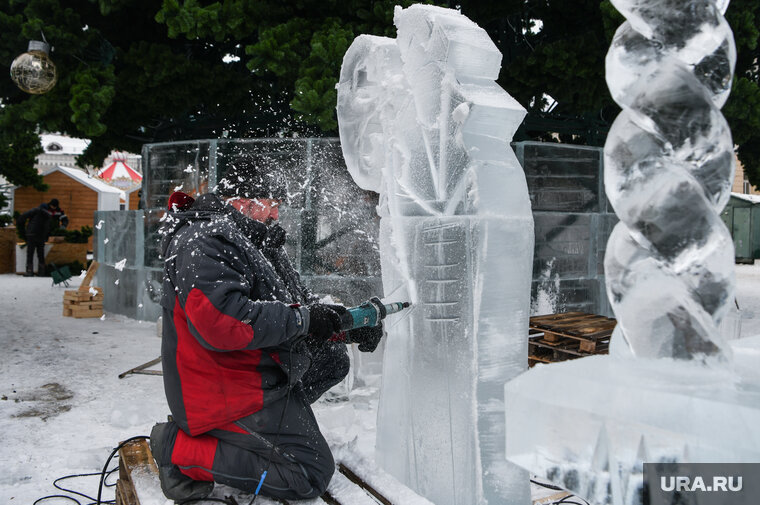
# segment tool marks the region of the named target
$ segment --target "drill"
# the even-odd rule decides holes
[[[400,311],[411,306],[410,302],[396,302],[384,305],[378,297],[372,297],[371,299],[355,307],[347,309],[347,312],[341,315],[341,331],[345,331],[362,327],[373,327],[378,325],[386,316]]]

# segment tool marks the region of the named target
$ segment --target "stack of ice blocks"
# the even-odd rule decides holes
[[[607,241],[617,219],[604,193],[603,168],[603,149],[596,147],[536,142],[518,142],[514,146],[518,158],[525,171],[535,225],[535,244],[533,264],[532,311],[533,315],[572,311],[580,311],[613,317],[606,293],[603,263]]]

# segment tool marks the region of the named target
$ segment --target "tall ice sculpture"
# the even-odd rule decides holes
[[[623,110],[611,127],[605,147],[605,189],[620,221],[609,239],[605,261],[608,296],[619,321],[611,341],[611,355],[536,367],[505,386],[508,459],[597,503],[638,504],[644,499],[642,468],[644,462],[735,463],[760,461],[760,375],[757,365],[760,354],[760,338],[728,341],[720,330],[720,322],[734,301],[734,250],[731,238],[719,215],[729,198],[734,169],[733,144],[728,126],[720,111],[729,94],[736,55],[732,33],[723,16],[729,1],[611,0],[627,20],[617,31],[607,55],[606,77],[611,94]]]
[[[528,474],[505,459],[503,384],[527,368],[527,343],[533,246],[533,222],[525,176],[509,144],[526,111],[494,82],[500,71],[501,55],[484,30],[456,11],[422,4],[395,10],[396,39],[362,35],[356,38],[344,57],[338,89],[338,117],[342,149],[349,169],[358,186],[380,193],[380,247],[385,298],[413,301],[411,312],[386,321],[388,336],[385,348],[376,445],[377,461],[383,468],[438,505],[510,504],[515,499],[530,500]]]

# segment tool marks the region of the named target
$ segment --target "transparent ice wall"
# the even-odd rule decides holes
[[[338,139],[210,139],[145,145],[143,151],[143,211],[99,212],[96,222],[103,221],[100,228],[95,230],[95,257],[101,264],[97,280],[105,289],[105,310],[144,320],[154,320],[161,314],[159,305],[163,263],[159,255],[160,237],[158,233],[169,195],[177,189],[195,195],[208,191],[236,157],[265,155],[279,159],[277,168],[287,180],[289,200],[280,210],[280,224],[289,232],[286,247],[304,282],[319,294],[331,294],[335,299],[349,305],[357,304],[381,293],[380,264],[377,243],[379,220],[375,212],[377,195],[357,187],[346,170]],[[126,259],[123,270],[116,269],[115,264]],[[379,369],[379,362],[367,364]]]
[[[531,292],[531,315],[576,311],[613,316],[606,292],[603,262],[608,239],[617,219],[604,193],[603,176],[603,149],[596,147],[538,142],[520,142],[514,144],[516,154],[525,172],[535,225],[535,244],[533,260],[533,280]]]
[[[526,111],[493,81],[499,74],[501,55],[485,32],[457,11],[415,4],[407,9],[396,8],[397,39],[360,35],[344,56],[338,92],[338,115],[342,149],[350,172],[359,186],[380,193],[380,250],[385,300],[414,302],[413,309],[388,320],[376,448],[377,463],[437,505],[503,503],[529,497],[527,474],[505,461],[502,384],[527,368],[527,330],[533,244],[533,224],[525,176],[508,143]]]
[[[104,309],[108,312],[122,314],[134,319],[155,321],[162,311],[159,306],[160,288],[163,274],[162,270],[145,264],[145,229],[146,213],[142,210],[135,211],[95,211],[94,246],[93,259],[99,262],[96,284],[104,290]]]

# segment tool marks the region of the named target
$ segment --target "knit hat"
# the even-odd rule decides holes
[[[48,202],[48,204],[50,207],[59,208],[59,203],[58,199],[54,198]]]
[[[216,192],[223,197],[260,198],[270,198],[284,200],[287,196],[287,189],[285,181],[280,172],[281,167],[277,160],[269,157],[257,156],[255,160],[253,157],[242,157],[231,162],[229,167],[217,186]]]

